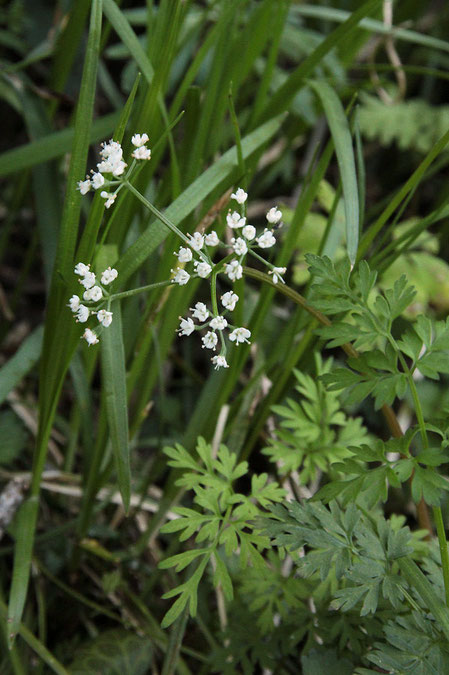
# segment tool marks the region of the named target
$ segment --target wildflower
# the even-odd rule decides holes
[[[221,355],[214,355],[211,360],[214,365],[216,370],[217,370],[221,367],[228,368],[229,366],[226,360],[225,356]]]
[[[92,172],[91,184],[94,190],[96,190],[104,185],[105,181],[104,176],[99,172]]]
[[[237,255],[241,256],[246,254],[248,250],[248,247],[245,241],[240,237],[236,239],[235,238],[231,239],[231,242],[234,250]]]
[[[237,344],[245,342],[249,343],[248,339],[251,335],[250,331],[243,327],[238,327],[229,335],[229,339]]]
[[[202,249],[204,242],[204,237],[199,232],[195,232],[193,235],[189,235],[189,245],[196,251],[198,251]]]
[[[90,272],[90,265],[84,265],[86,264],[79,262],[81,263],[77,263],[74,269],[74,273],[78,275],[83,276]]]
[[[275,245],[276,241],[276,240],[271,231],[267,229],[265,229],[263,234],[259,237],[256,240],[260,248],[269,248]]]
[[[91,182],[88,176],[85,181],[78,181],[77,185],[77,189],[80,191],[81,195],[83,195],[87,194],[90,190],[92,186]]]
[[[88,345],[88,346],[96,344],[99,342],[98,338],[94,331],[88,328],[87,327],[82,337],[87,341]]]
[[[96,275],[92,272],[88,271],[88,272],[84,274],[84,278],[79,280],[79,282],[83,285],[85,289],[89,289],[93,287],[95,285],[96,281]]]
[[[175,272],[175,275],[173,279],[172,278],[172,283],[176,283],[180,285],[184,285],[188,283],[190,276],[186,271],[180,268],[176,268],[176,270],[171,270],[171,272]]]
[[[88,308],[84,305],[80,304],[78,309],[76,313],[76,320],[81,323],[85,323],[88,320],[90,312]]]
[[[116,176],[122,175],[127,165],[123,160],[123,152],[120,143],[112,140],[107,143],[103,143],[100,153],[102,160],[101,162],[97,164],[98,171],[102,173],[110,173]]]
[[[104,270],[101,276],[101,282],[103,285],[107,285],[111,283],[117,278],[118,274],[117,270],[116,269],[109,266],[106,270]]]
[[[225,272],[232,282],[238,279],[242,278],[243,270],[242,266],[239,264],[238,260],[233,260],[225,265]]]
[[[190,248],[182,247],[180,247],[179,251],[174,253],[177,257],[179,262],[183,263],[191,261],[193,256],[192,252]]]
[[[206,335],[202,337],[203,347],[210,349],[215,349],[215,347],[218,341],[218,338],[215,332],[210,331],[206,333]]]
[[[226,219],[228,226],[232,229],[244,227],[246,223],[246,218],[241,216],[238,212],[234,211],[233,213],[229,212],[227,215]]]
[[[219,243],[219,239],[217,234],[214,230],[205,237],[205,242],[207,246],[217,246]]]
[[[195,326],[193,320],[190,318],[185,319],[181,317],[178,318],[181,320],[180,327],[177,331],[180,335],[184,335],[188,336],[195,330]]]
[[[242,188],[238,188],[235,193],[231,193],[231,198],[236,200],[239,204],[243,204],[246,200],[248,196],[248,195]]]
[[[212,266],[205,262],[199,262],[195,261],[194,266],[195,264],[195,270],[199,277],[203,278],[207,278],[210,274],[212,270]]]
[[[144,146],[135,149],[132,153],[132,157],[138,160],[150,160],[151,158],[151,150],[148,148]]]
[[[149,141],[149,136],[145,133],[141,135],[139,134],[134,134],[131,139],[132,144],[137,148],[139,148]]]
[[[97,311],[97,318],[100,323],[105,327],[109,327],[111,325],[113,313],[104,309]]]
[[[100,287],[95,285],[84,292],[83,297],[84,300],[87,301],[97,302],[102,299],[102,291]]]
[[[192,316],[202,322],[206,321],[209,315],[209,312],[205,304],[201,302],[198,302],[195,304],[195,308],[190,308],[190,311],[192,311]]]
[[[221,301],[224,307],[229,310],[233,311],[239,299],[238,295],[232,291],[228,291],[221,296]]]
[[[109,193],[103,190],[100,194],[102,198],[106,200],[105,203],[105,208],[109,210],[110,207],[114,202],[118,194],[114,193]]]
[[[214,330],[222,330],[226,328],[228,324],[227,320],[222,316],[216,316],[210,321],[209,326]]]
[[[280,279],[282,283],[285,283],[280,275],[285,274],[286,270],[286,267],[273,267],[268,273],[273,275],[273,283],[276,284]]]
[[[73,312],[77,312],[80,306],[80,299],[78,295],[73,295],[70,299],[68,305],[67,305],[71,310]]]
[[[242,234],[245,239],[249,241],[251,241],[255,238],[256,234],[256,230],[254,226],[250,225],[246,225],[242,230]]]
[[[282,212],[278,209],[275,207],[273,207],[267,212],[266,217],[267,221],[271,224],[276,224],[281,220],[282,216]]]

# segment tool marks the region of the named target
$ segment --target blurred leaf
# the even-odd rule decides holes
[[[102,633],[96,638],[87,644],[78,648],[76,657],[69,667],[70,675],[84,675],[98,673],[102,675],[145,675],[149,672],[153,659],[153,648],[148,636],[140,637],[128,631],[120,629],[114,629]]]

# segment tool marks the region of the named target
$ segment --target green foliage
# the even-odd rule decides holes
[[[153,647],[148,637],[140,637],[128,631],[115,629],[104,632],[94,639],[78,648],[76,657],[69,667],[69,672],[75,675],[83,675],[87,673],[101,672],[107,675],[144,675],[151,666],[153,658]]]
[[[170,459],[168,464],[174,468],[184,470],[182,477],[177,480],[177,485],[194,491],[193,502],[200,510],[184,507],[176,507],[175,512],[179,517],[163,526],[162,533],[180,532],[179,540],[183,541],[195,535],[195,542],[205,544],[202,548],[192,549],[170,557],[161,562],[159,566],[163,569],[174,567],[178,573],[196,561],[196,568],[186,582],[166,593],[163,598],[179,597],[167,613],[162,624],[168,627],[178,616],[189,602],[190,615],[195,616],[197,608],[197,589],[208,562],[212,559],[214,567],[214,586],[220,585],[226,598],[231,601],[233,594],[233,583],[219,549],[223,547],[225,560],[239,550],[239,564],[244,569],[250,564],[260,569],[265,566],[261,551],[269,546],[269,540],[255,531],[254,520],[261,515],[262,510],[283,499],[286,492],[274,482],[268,482],[268,474],[252,474],[250,491],[248,496],[234,490],[233,483],[248,472],[248,462],[237,462],[237,456],[229,451],[225,445],[221,445],[215,458],[211,445],[199,437],[196,449],[199,459],[193,458],[180,444],[163,450]]]
[[[285,405],[273,406],[273,411],[281,418],[280,425],[276,432],[276,438],[270,440],[270,446],[261,451],[270,457],[271,461],[277,463],[280,475],[285,475],[298,470],[301,483],[306,484],[316,479],[318,471],[328,472],[333,463],[351,455],[347,447],[351,445],[361,445],[367,438],[367,433],[360,418],[350,418],[341,410],[340,395],[332,391],[327,390],[323,383],[323,376],[332,371],[332,358],[323,363],[317,356],[315,377],[296,370],[294,372],[297,382],[295,389],[301,397],[300,402],[288,398]]]

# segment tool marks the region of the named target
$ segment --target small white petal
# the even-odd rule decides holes
[[[99,172],[93,172],[91,180],[92,186],[94,190],[96,190],[104,185],[105,181],[104,176]]]
[[[132,154],[132,157],[138,160],[150,160],[151,158],[151,150],[148,148],[144,146],[135,149]]]
[[[79,280],[82,285],[83,285],[85,289],[89,289],[93,287],[95,285],[96,281],[96,275],[92,272],[89,271],[84,274],[84,278]]]
[[[172,280],[172,283],[176,283],[180,285],[184,285],[188,283],[190,276],[185,270],[178,268],[175,269],[177,270],[170,270],[176,274]]]
[[[97,318],[100,323],[105,327],[109,327],[111,325],[113,313],[104,309],[97,311]]]
[[[246,223],[246,218],[241,216],[238,212],[234,211],[228,213],[226,218],[228,226],[233,229],[238,228],[244,227]]]
[[[91,190],[92,184],[89,178],[87,176],[86,180],[82,181],[78,181],[77,188],[80,191],[81,195],[84,195]]]
[[[222,316],[216,316],[210,321],[209,326],[214,330],[222,330],[226,328],[228,324],[227,320]]]
[[[193,235],[189,235],[189,245],[196,251],[198,251],[202,249],[204,244],[204,237],[199,232],[195,232]]]
[[[185,319],[181,317],[179,317],[181,320],[180,324],[180,328],[176,331],[182,336],[182,335],[189,336],[195,329],[195,325],[193,321],[190,317]]]
[[[99,341],[95,332],[88,328],[87,327],[82,337],[86,340],[89,346],[93,345],[98,343]]]
[[[76,320],[81,323],[85,323],[89,317],[90,312],[88,308],[84,305],[80,304],[76,314]]]
[[[109,267],[105,270],[104,270],[101,276],[101,282],[103,285],[107,285],[111,283],[117,278],[118,274],[117,270],[114,268]]]
[[[246,254],[248,250],[248,247],[244,239],[240,237],[236,238],[238,239],[233,238],[231,241],[234,251],[237,255],[241,256]]]
[[[138,148],[142,146],[149,141],[149,136],[145,133],[141,135],[139,134],[134,134],[132,137],[131,141],[134,146]]]
[[[190,311],[192,311],[192,316],[202,322],[206,321],[207,320],[209,316],[209,312],[205,304],[201,302],[197,302],[194,308],[190,308]]]
[[[248,339],[251,335],[250,331],[243,327],[238,327],[229,335],[229,339],[237,344],[245,342],[249,343]]]
[[[71,309],[72,312],[77,312],[80,306],[80,299],[78,295],[72,295],[67,306]]]
[[[217,233],[214,231],[210,232],[207,236],[206,234],[205,241],[206,245],[209,246],[213,247],[218,245],[219,243],[219,239]]]
[[[248,196],[248,195],[242,188],[238,188],[235,193],[231,193],[231,198],[236,200],[239,204],[243,204],[246,200]]]
[[[254,226],[250,225],[246,225],[242,230],[242,234],[243,236],[247,241],[251,241],[255,238],[256,234],[256,229]]]
[[[256,239],[257,242],[260,248],[269,248],[275,245],[276,244],[276,240],[273,234],[270,230],[265,229],[263,234]]]
[[[230,280],[234,281],[242,278],[243,270],[242,266],[240,264],[237,260],[232,260],[231,262],[225,265],[225,272]]]
[[[83,300],[88,301],[97,302],[102,299],[102,291],[100,287],[98,286],[93,286],[85,291],[83,295]]]
[[[271,224],[277,224],[282,218],[282,212],[275,207],[273,207],[267,212],[266,217],[267,221]]]
[[[202,339],[203,344],[203,348],[211,349],[215,349],[215,347],[218,341],[218,337],[215,332],[209,331]]]
[[[215,355],[211,360],[214,365],[217,371],[220,367],[227,368],[229,367],[225,357],[222,355]]]
[[[239,299],[238,295],[232,291],[227,292],[221,296],[221,300],[224,307],[229,310],[233,311]]]
[[[192,260],[193,254],[191,249],[190,248],[180,247],[179,252],[173,254],[177,255],[178,261],[182,263],[188,262]]]
[[[207,278],[210,274],[212,270],[212,266],[205,262],[195,262],[195,270],[199,277],[203,278]]]
[[[280,279],[282,283],[285,283],[281,275],[286,273],[286,267],[273,267],[268,273],[270,274],[268,275],[273,275],[273,283],[276,284]]]
[[[84,265],[86,264],[79,262],[81,263],[77,263],[74,269],[74,273],[78,275],[83,276],[90,272],[90,265]]]

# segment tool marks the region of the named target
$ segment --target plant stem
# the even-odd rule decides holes
[[[122,292],[116,294],[112,294],[109,299],[111,301],[124,298],[133,296],[147,291],[159,287],[168,286],[172,284],[171,280],[166,281],[158,282],[141,287]]]

